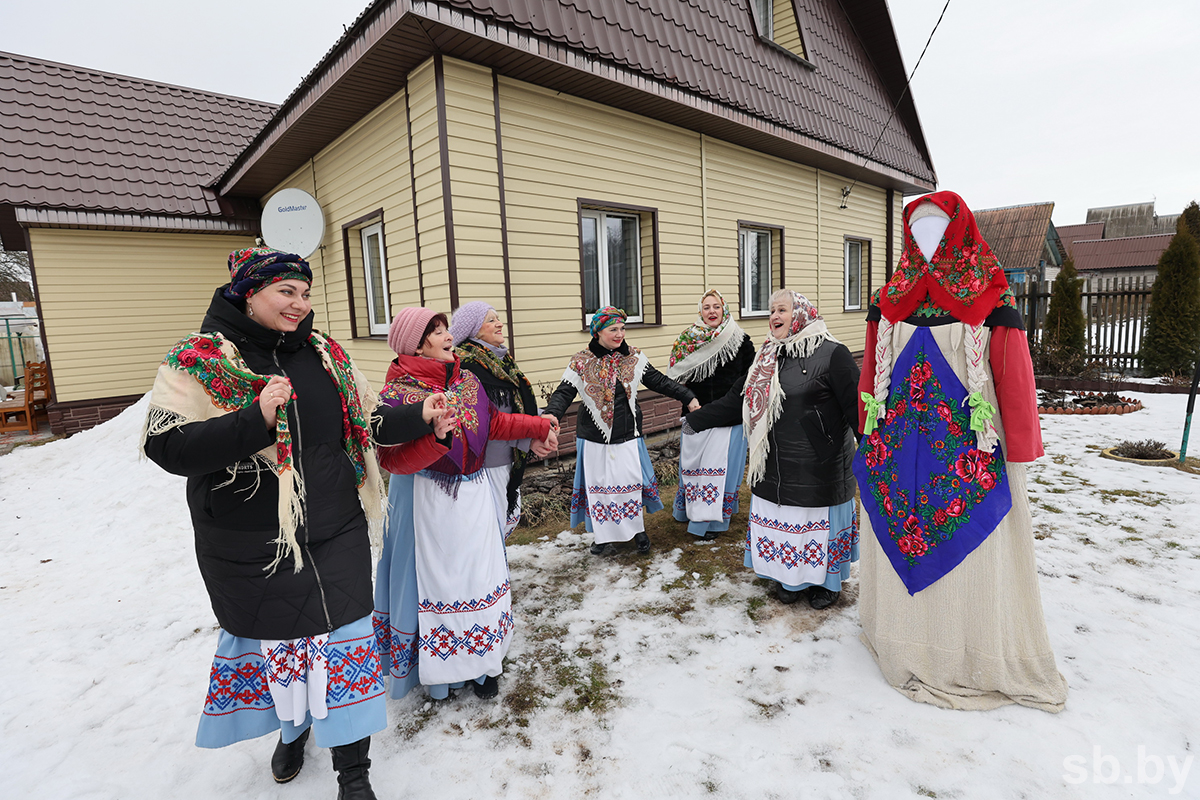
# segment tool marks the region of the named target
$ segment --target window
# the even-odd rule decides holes
[[[759,37],[770,40],[774,38],[774,4],[773,0],[751,0],[751,5],[758,28]]]
[[[769,299],[772,291],[782,286],[783,276],[782,250],[783,228],[756,223],[739,222],[738,235],[738,247],[741,312],[742,317],[769,315]]]
[[[592,315],[598,308],[610,305],[623,309],[628,316],[627,322],[657,324],[660,316],[658,289],[659,272],[657,242],[657,214],[656,209],[580,200],[579,207],[583,325],[589,324]]]
[[[844,310],[861,310],[863,306],[863,298],[864,278],[869,281],[870,257],[870,240],[847,238],[844,243]],[[871,290],[868,285],[867,291]]]
[[[370,333],[374,335],[387,335],[391,319],[385,254],[383,244],[383,234],[382,223],[375,223],[361,229],[362,257],[367,304],[367,315]]]

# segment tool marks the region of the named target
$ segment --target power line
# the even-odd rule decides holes
[[[947,0],[942,10],[913,69],[910,73],[902,90],[889,116],[871,149],[862,161],[864,167],[873,154],[880,143],[897,111],[907,93],[912,80],[924,57],[936,32],[942,21],[951,0]],[[850,187],[843,187],[841,209],[847,208],[846,201],[857,184],[856,178]]]

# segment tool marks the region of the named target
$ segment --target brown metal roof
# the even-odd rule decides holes
[[[973,212],[981,233],[1005,269],[1035,269],[1044,257],[1054,204],[1050,202],[980,210]]]
[[[757,39],[746,0],[375,0],[281,107],[272,121],[215,185],[222,194],[261,195],[403,85],[408,71],[435,52],[490,66],[506,75],[638,113],[784,157],[906,190],[931,189],[937,182],[910,93],[905,95],[869,162],[863,166],[905,85],[905,74],[885,0],[794,0],[809,61]]]
[[[107,213],[120,215],[132,225],[145,216],[217,218],[256,218],[256,209],[221,200],[207,187],[273,114],[274,105],[0,52],[0,231],[6,249],[24,249],[23,236],[15,225],[18,208],[71,210],[73,225],[93,224]],[[186,223],[163,221],[160,225],[177,230]],[[195,229],[213,228],[212,220]]]
[[[1064,257],[1072,252],[1072,246],[1075,241],[1084,240],[1094,240],[1104,238],[1105,222],[1095,222],[1071,225],[1056,226],[1062,246]]]
[[[1152,235],[1093,240],[1076,240],[1072,248],[1076,269],[1081,272],[1116,269],[1149,268],[1156,267],[1162,254],[1170,244],[1174,234],[1158,234]]]

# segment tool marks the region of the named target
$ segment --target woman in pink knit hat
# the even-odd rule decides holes
[[[380,401],[388,405],[410,404],[441,392],[457,423],[442,440],[430,435],[401,446],[381,448],[380,465],[393,474],[390,482],[388,524],[375,587],[375,633],[381,657],[391,679],[388,694],[401,698],[419,682],[427,686],[431,698],[444,699],[451,690],[473,680],[475,693],[482,698],[496,697],[502,664],[513,630],[508,570],[502,534],[484,464],[488,441],[532,439],[548,449],[558,446],[549,419],[499,412],[474,376],[462,368],[444,315],[425,308],[404,308],[394,317],[388,340],[397,356],[390,366]]]

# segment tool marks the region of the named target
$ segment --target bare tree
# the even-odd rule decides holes
[[[14,292],[20,301],[30,301],[34,299],[30,278],[29,259],[27,253],[19,251],[8,251],[0,248],[0,301],[9,300]]]

